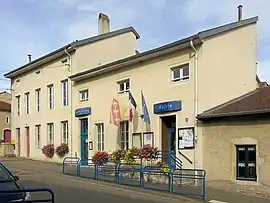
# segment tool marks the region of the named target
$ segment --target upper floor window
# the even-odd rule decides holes
[[[6,124],[9,124],[9,116],[6,116]]]
[[[68,106],[68,80],[65,80],[61,82],[62,84],[62,105],[64,106]]]
[[[172,68],[171,70],[172,74],[172,81],[175,82],[179,81],[188,80],[189,78],[189,65],[187,64],[184,65]]]
[[[17,108],[17,115],[20,116],[20,96],[18,96],[20,95],[16,96]]]
[[[130,79],[126,79],[126,80],[119,81],[118,84],[118,93],[122,93],[127,92],[130,90]]]
[[[30,93],[28,92],[26,93],[25,94],[25,106],[26,110],[25,110],[27,115],[28,115],[30,110],[29,111],[30,105]]]
[[[48,107],[50,110],[54,109],[54,87],[52,83],[51,85],[49,85],[47,86],[48,90]]]
[[[40,110],[40,95],[41,89],[40,88],[35,90],[36,92],[36,109],[38,113]]]
[[[68,121],[62,121],[61,124],[61,131],[62,135],[61,138],[62,138],[61,142],[67,144],[68,144]]]
[[[47,138],[48,144],[54,144],[54,124],[52,123],[48,123],[47,126]]]
[[[89,93],[88,88],[87,90],[83,90],[79,92],[80,96],[80,101],[87,101],[89,97]]]

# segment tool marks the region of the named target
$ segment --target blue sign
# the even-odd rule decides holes
[[[154,114],[163,113],[167,112],[178,111],[182,110],[182,103],[179,99],[179,101],[174,101],[164,102],[156,104],[154,104]]]
[[[75,117],[86,116],[91,114],[91,107],[86,107],[84,108],[80,108],[75,110]]]

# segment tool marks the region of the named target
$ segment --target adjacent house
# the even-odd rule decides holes
[[[248,93],[217,106],[202,113],[198,117],[203,132],[202,136],[204,164],[204,169],[207,170],[207,180],[243,180],[254,181],[269,185],[270,185],[270,178],[269,174],[270,168],[270,151],[269,147],[270,139],[270,121],[269,117],[270,113],[270,86],[258,88]]]
[[[11,79],[12,99],[12,138],[17,140],[17,155],[39,159],[44,159],[41,150],[42,146],[50,143],[56,146],[66,142],[71,150],[69,156],[78,156],[84,158],[90,158],[96,150],[112,151],[118,148],[128,149],[133,146],[140,146],[144,144],[151,144],[163,150],[171,150],[182,161],[185,168],[204,168],[203,145],[203,138],[204,132],[197,122],[196,115],[227,101],[238,97],[257,88],[259,84],[256,74],[256,55],[257,17],[249,18],[199,32],[193,35],[166,45],[141,53],[136,50],[136,41],[140,37],[133,27],[129,27],[114,31],[110,31],[109,17],[104,14],[99,14],[99,35],[93,37],[73,42],[16,69],[4,75]]]
[[[0,140],[6,142],[11,142],[11,119],[11,104],[9,102],[1,101],[2,97],[0,100],[0,133]],[[0,95],[1,97],[1,92]]]

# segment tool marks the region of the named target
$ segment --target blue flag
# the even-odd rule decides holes
[[[150,119],[148,111],[145,100],[144,96],[142,91],[141,90],[142,100],[142,104],[143,114],[144,122],[148,123],[149,125],[150,123]]]

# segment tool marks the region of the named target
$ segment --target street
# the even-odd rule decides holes
[[[20,183],[29,188],[39,187],[44,188],[49,188],[54,191],[56,200],[57,203],[70,203],[98,202],[105,202],[109,201],[112,203],[125,203],[127,202],[132,203],[139,202],[143,203],[160,202],[164,203],[169,202],[187,203],[196,202],[201,202],[200,200],[187,198],[179,195],[151,190],[142,189],[109,183],[97,181],[64,175],[62,173],[62,165],[24,159],[12,158],[10,159],[3,159],[2,162],[15,174],[20,177]],[[217,203],[268,203],[269,199],[224,190],[223,188],[215,188],[209,187],[207,190],[207,198],[206,202]],[[32,194],[34,199],[47,198],[43,194],[37,193],[37,195]]]

